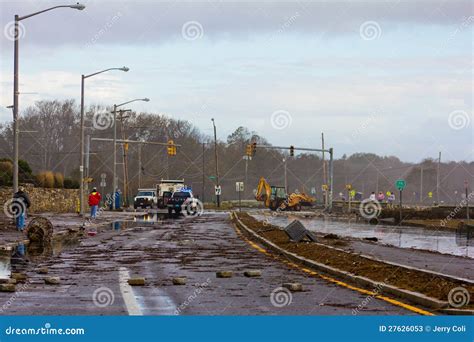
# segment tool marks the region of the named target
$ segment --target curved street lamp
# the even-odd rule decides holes
[[[113,173],[113,193],[115,194],[117,187],[117,179],[116,174],[117,158],[116,148],[117,138],[117,133],[116,118],[117,108],[133,102],[141,101],[145,102],[149,102],[151,100],[148,98],[138,98],[136,99],[135,99],[118,104],[114,104],[113,115],[114,128],[113,139]],[[116,206],[116,202],[114,199],[113,204],[113,209],[117,209]]]
[[[47,9],[23,16],[15,15],[14,18],[14,74],[13,105],[13,133],[14,137],[13,148],[14,159],[13,166],[13,191],[14,193],[18,191],[18,175],[19,169],[18,167],[19,151],[18,117],[19,109],[19,22],[22,20],[59,8],[69,8],[79,10],[85,9],[85,5],[78,3],[74,5],[61,5],[48,8]]]
[[[110,68],[106,69],[87,75],[81,75],[81,104],[80,109],[81,113],[80,120],[80,215],[82,216],[84,213],[84,151],[84,130],[85,132],[84,123],[84,87],[85,79],[89,78],[108,71],[115,70],[126,72],[130,70],[128,67],[124,66],[119,68]]]

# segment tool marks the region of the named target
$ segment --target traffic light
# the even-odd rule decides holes
[[[176,147],[173,140],[169,140],[168,142],[167,151],[169,156],[175,156],[177,151]]]
[[[294,155],[294,147],[292,144],[290,147],[290,156],[293,157]]]
[[[254,156],[256,154],[257,144],[255,141],[252,145],[252,156]]]
[[[253,156],[252,155],[252,145],[250,144],[248,144],[246,148],[246,155],[249,157]]]

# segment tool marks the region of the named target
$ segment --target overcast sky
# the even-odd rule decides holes
[[[319,147],[321,131],[325,133],[327,145],[334,147],[337,156],[359,152],[371,152],[383,155],[395,155],[403,160],[416,162],[427,157],[436,157],[441,150],[445,160],[474,160],[473,75],[473,38],[474,14],[472,1],[401,1],[235,2],[221,1],[187,2],[94,0],[84,2],[86,10],[60,9],[21,21],[20,53],[20,109],[43,99],[80,99],[80,76],[110,67],[129,66],[130,72],[109,72],[86,81],[86,104],[113,104],[139,97],[149,97],[151,102],[130,105],[136,111],[149,111],[191,121],[205,133],[211,134],[211,118],[215,117],[221,139],[241,125],[258,132],[274,144],[307,147]],[[31,1],[1,2],[0,20],[3,31],[0,46],[0,122],[11,121],[11,110],[4,108],[12,103],[13,54],[12,23],[14,14],[25,15],[55,5],[69,2]]]

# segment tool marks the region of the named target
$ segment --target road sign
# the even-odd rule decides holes
[[[244,183],[242,182],[236,182],[236,192],[243,192],[244,190]]]
[[[352,190],[349,192],[350,196],[351,197],[353,197],[351,198],[355,197],[356,191],[354,190]]]
[[[395,183],[396,188],[400,191],[401,191],[405,188],[406,184],[406,181],[402,179],[398,179]]]
[[[221,186],[215,186],[215,194],[216,196],[221,195],[222,189],[221,191]]]
[[[100,182],[100,186],[104,188],[106,187],[106,183],[105,180],[103,180]]]
[[[316,188],[314,187],[312,187],[310,192],[312,193],[310,194],[314,194],[312,195],[316,194]]]
[[[352,188],[352,185],[350,184],[346,184],[346,188],[349,192]]]
[[[327,191],[329,187],[328,186],[327,184],[323,184],[322,187],[322,191]]]
[[[211,180],[215,180],[216,178],[216,176],[209,176],[208,178]]]
[[[100,177],[101,177],[102,180],[105,180],[107,175],[106,173],[101,173]]]

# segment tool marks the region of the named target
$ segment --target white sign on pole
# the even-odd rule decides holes
[[[215,195],[218,196],[216,195],[221,195],[222,189],[221,191],[221,186],[215,186]]]
[[[106,187],[106,183],[105,180],[103,180],[100,182],[100,186],[104,188]]]
[[[243,192],[244,190],[244,183],[242,182],[236,182],[236,192]]]

